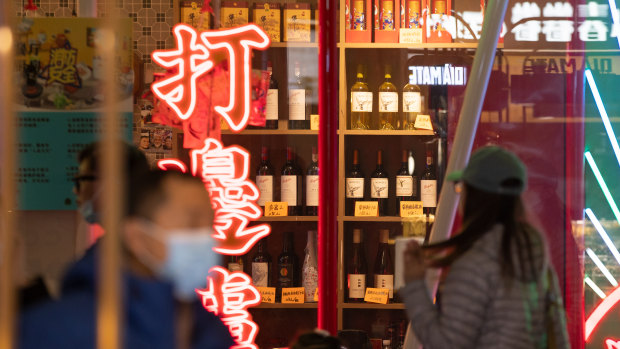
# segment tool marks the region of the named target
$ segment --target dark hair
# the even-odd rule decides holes
[[[340,342],[337,338],[320,334],[318,333],[313,332],[300,335],[296,342],[292,345],[291,349],[340,349]]]
[[[447,267],[466,252],[483,236],[496,225],[499,224],[503,226],[503,233],[500,253],[502,272],[505,277],[517,278],[528,280],[532,278],[537,278],[539,273],[534,266],[535,249],[543,244],[540,235],[526,220],[523,206],[520,195],[496,194],[477,189],[465,183],[465,199],[463,217],[463,227],[455,236],[445,241],[423,247],[437,252],[449,250],[446,255],[439,258],[432,263],[434,267]],[[517,252],[516,259],[518,266],[514,266],[513,251]]]
[[[136,147],[125,142],[122,142],[123,154],[125,161],[125,173],[132,175],[139,175],[144,173],[150,169],[148,162],[143,152],[137,149]],[[102,151],[104,150],[103,143],[99,142],[95,142],[88,145],[83,149],[82,149],[78,155],[78,163],[86,162],[88,169],[94,172],[98,172],[102,159]]]

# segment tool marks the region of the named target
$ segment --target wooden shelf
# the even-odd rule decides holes
[[[270,44],[270,48],[318,48],[318,43],[314,42],[273,42]]]
[[[405,305],[402,303],[377,304],[369,303],[343,303],[339,306],[344,309],[405,309]]]
[[[343,130],[344,135],[383,136],[397,135],[400,136],[433,136],[435,132],[427,130]]]
[[[478,47],[478,43],[422,43],[418,44],[400,43],[341,43],[337,45],[346,49],[350,48],[357,49],[475,49]],[[503,44],[498,44],[497,48],[503,48]]]
[[[245,129],[239,133],[235,133],[230,130],[222,130],[221,133],[223,135],[240,135],[244,136],[251,135],[303,135],[314,136],[318,135],[318,130],[299,130],[277,129]]]
[[[271,217],[264,217],[264,216],[257,220],[259,221],[268,222],[314,222],[318,221],[318,216],[293,216]]]
[[[347,222],[351,221],[354,222],[361,222],[359,221],[368,222],[401,222],[407,219],[404,219],[398,216],[390,216],[370,217],[366,217],[346,216],[340,216],[339,219],[340,220]]]
[[[318,308],[318,303],[310,303],[294,304],[272,303],[262,303],[258,306],[249,309],[314,309]]]

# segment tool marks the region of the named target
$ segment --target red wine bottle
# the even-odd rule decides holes
[[[388,198],[389,182],[387,173],[383,167],[382,160],[382,152],[380,149],[377,153],[377,166],[375,170],[371,176],[371,201],[378,201],[379,215],[384,216],[388,214]]]
[[[365,177],[360,167],[358,151],[357,149],[353,151],[353,161],[352,166],[345,180],[345,197],[346,215],[353,216],[356,202],[364,200]]]
[[[312,161],[307,171],[306,176],[306,215],[313,216],[318,216],[319,194],[319,174],[318,159],[317,148],[313,146],[312,151]]]
[[[397,210],[400,206],[400,201],[409,201],[413,199],[414,191],[416,184],[412,175],[409,171],[408,159],[408,155],[406,150],[402,150],[402,156],[401,167],[397,173],[395,180],[396,194],[397,201],[398,205]]]
[[[276,297],[279,301],[282,292],[282,288],[297,287],[299,284],[298,268],[299,264],[298,258],[294,251],[293,232],[285,232],[283,236],[283,248],[281,253],[278,258],[278,271],[277,292]]]
[[[301,214],[302,200],[302,178],[301,171],[297,165],[292,147],[287,147],[287,160],[281,172],[281,201],[288,203],[288,216],[296,216]]]
[[[254,286],[259,287],[270,287],[272,284],[271,278],[272,270],[272,260],[267,250],[266,242],[266,238],[260,239],[257,244],[257,253],[253,256],[251,266],[252,279]]]
[[[361,238],[361,229],[353,229],[353,238],[352,255],[348,267],[347,275],[348,291],[348,296],[349,302],[363,302],[366,289],[366,280],[368,271],[364,250]]]
[[[424,173],[421,179],[421,200],[423,204],[424,213],[428,215],[430,214],[434,215],[437,203],[437,180],[435,172],[435,168],[433,164],[433,156],[432,151],[428,150],[426,156],[426,164]]]
[[[271,61],[267,61],[267,69],[269,72],[270,79],[269,83],[269,87],[266,98],[265,114],[266,120],[265,129],[278,129],[279,116],[279,112],[278,84],[273,75],[273,69]]]
[[[311,110],[311,97],[310,90],[306,89],[301,74],[301,70],[299,62],[295,62],[294,74],[294,78],[293,82],[289,84],[288,96],[289,114],[289,129],[309,129],[309,121]]]
[[[274,172],[273,167],[269,160],[269,154],[267,146],[263,146],[261,150],[261,162],[257,168],[256,173],[256,184],[260,193],[260,197],[257,201],[258,206],[264,207],[266,202],[273,202],[274,200],[273,196]]]
[[[389,291],[389,299],[393,300],[394,270],[393,262],[391,257],[388,243],[389,235],[389,229],[382,229],[380,232],[380,241],[374,267],[374,287],[388,289]]]

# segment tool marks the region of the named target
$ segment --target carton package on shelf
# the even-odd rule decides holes
[[[284,14],[284,37],[283,41],[294,42],[311,42],[311,19],[312,13],[310,4],[304,3],[289,3],[285,5]]]
[[[371,0],[346,0],[345,5],[345,38],[346,42],[370,43],[371,41],[372,33],[371,35],[372,23]]]
[[[244,25],[248,23],[248,15],[249,11],[247,2],[243,1],[224,1],[221,8],[220,15],[220,28],[231,28]]]
[[[374,5],[374,28],[375,42],[382,43],[395,43],[399,41],[400,18],[400,0],[375,0]]]
[[[203,31],[211,29],[211,13],[207,12],[202,12],[203,2],[201,1],[181,1],[180,8],[181,18],[181,22],[189,25],[199,31]]]
[[[399,34],[399,42],[404,43],[410,43],[417,44],[426,42],[425,31],[425,19],[426,11],[424,11],[427,7],[427,0],[402,0],[401,5],[401,24]]]
[[[450,17],[451,9],[451,0],[430,0],[428,12],[426,29],[427,31],[427,42],[432,43],[452,43],[452,36],[448,30],[448,26],[454,24]]]
[[[281,16],[280,5],[277,3],[259,2],[254,4],[253,15],[253,22],[264,30],[272,42],[280,42],[281,34],[280,28],[281,26]]]

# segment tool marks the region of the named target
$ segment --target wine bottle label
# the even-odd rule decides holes
[[[306,175],[306,206],[318,206],[319,200],[319,175]]]
[[[281,175],[281,200],[288,203],[289,206],[297,206],[297,175]]]
[[[268,287],[268,263],[264,262],[252,262],[252,279],[254,286],[259,287]]]
[[[228,265],[228,270],[231,272],[243,271],[243,265],[239,263],[233,262],[229,262]]]
[[[351,92],[351,112],[372,112],[373,96],[372,92]]]
[[[305,290],[305,302],[314,302],[314,293],[318,285],[318,270],[316,266],[308,266],[304,265],[303,270],[303,278],[302,285]]]
[[[260,193],[259,199],[257,200],[257,204],[264,207],[266,202],[273,202],[273,176],[269,175],[262,175],[260,176],[256,176],[256,184],[258,189]]]
[[[413,177],[411,176],[406,176],[402,175],[404,176],[396,176],[396,196],[401,197],[409,197],[413,196]]]
[[[437,180],[421,180],[421,200],[423,204],[423,207],[436,207],[437,201]]]
[[[389,299],[393,298],[394,275],[386,275],[376,274],[374,280],[374,286],[375,288],[379,288],[388,289],[389,291]]]
[[[420,92],[403,92],[403,112],[415,112],[420,113],[421,111],[421,99]]]
[[[306,96],[306,91],[303,89],[290,89],[289,92],[289,120],[306,120],[305,110]]]
[[[349,274],[349,298],[365,298],[366,282],[366,274]]]
[[[364,197],[364,178],[346,178],[346,198],[359,198],[363,199]]]
[[[269,89],[267,93],[266,100],[265,114],[266,120],[278,120],[278,89]]]
[[[293,280],[293,264],[287,263],[285,264],[280,264],[279,267],[279,276],[278,283],[280,287],[294,287]]]
[[[371,198],[388,198],[388,193],[389,183],[387,178],[371,178]]]
[[[379,112],[391,112],[398,113],[398,92],[379,92]]]

